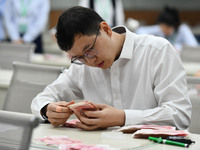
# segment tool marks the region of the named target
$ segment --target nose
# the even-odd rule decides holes
[[[85,57],[87,64],[90,65],[94,64],[95,60],[96,60],[96,56],[92,58],[89,58]]]

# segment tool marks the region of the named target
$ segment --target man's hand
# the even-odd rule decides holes
[[[76,123],[77,127],[86,130],[93,130],[98,129],[115,126],[123,126],[125,122],[125,112],[122,110],[120,110],[105,104],[93,104],[100,110],[94,111],[86,110],[82,110],[80,114],[77,114],[79,119],[80,119],[81,123]]]
[[[67,106],[68,106],[75,103],[74,101],[69,102],[61,101],[59,102],[49,103],[47,107],[47,111],[46,114],[48,118],[48,119],[53,126],[58,126],[64,124],[73,113]]]
[[[23,44],[24,43],[22,39],[19,39],[12,42],[15,44]]]

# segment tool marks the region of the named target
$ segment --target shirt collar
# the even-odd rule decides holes
[[[118,33],[121,34],[125,34],[125,39],[121,53],[119,58],[122,58],[131,59],[132,57],[134,45],[134,36],[133,36],[134,34],[128,30],[125,26],[119,26],[112,28],[113,31]]]

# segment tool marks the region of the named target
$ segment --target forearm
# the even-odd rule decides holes
[[[150,124],[165,125],[174,126],[179,129],[185,129],[189,126],[190,120],[191,110],[190,105],[185,105],[184,107],[173,107],[169,105],[165,105],[165,106],[153,108],[154,109],[140,110],[125,110],[126,119],[125,124],[125,125],[138,124]],[[181,106],[181,104],[179,105]]]

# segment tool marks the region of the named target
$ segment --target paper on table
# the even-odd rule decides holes
[[[62,125],[65,127],[76,128],[76,123],[81,121],[77,120],[79,119],[75,119],[67,121],[65,124]]]
[[[154,125],[130,125],[128,126],[124,126],[117,130],[117,131],[125,133],[133,133],[137,131],[138,130],[142,129],[146,129],[161,130],[167,130],[165,129],[170,130],[175,130],[176,128],[172,126],[168,126]]]
[[[133,135],[134,138],[148,138],[149,136],[156,137],[160,137],[165,138],[169,136],[188,136],[189,134],[189,132],[185,130],[158,130],[146,129],[143,129],[136,131]]]
[[[111,147],[108,145],[91,145],[85,144],[81,141],[77,140],[74,140],[66,136],[46,136],[46,137],[38,139],[35,139],[42,142],[43,142],[48,145],[58,145],[56,146],[60,149],[58,150],[116,150],[116,149]]]

